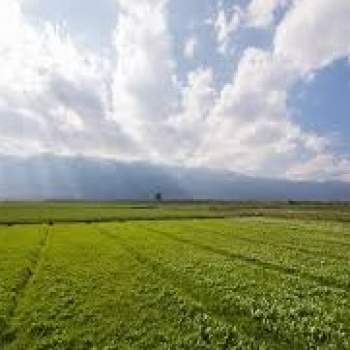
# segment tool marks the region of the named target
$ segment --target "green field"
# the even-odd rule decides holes
[[[159,203],[153,202],[74,202],[0,202],[0,224],[17,224],[21,223],[34,224],[54,222],[68,223],[75,222],[98,222],[132,220],[152,220],[198,218],[213,218],[248,217],[272,217],[323,220],[350,222],[350,203],[336,203],[298,202],[291,204],[287,202],[170,202]]]
[[[347,221],[350,209],[346,204],[302,204],[298,205],[250,203],[153,204],[147,203],[4,203],[0,210],[0,261],[0,350],[43,349],[288,349],[350,349],[350,225]]]

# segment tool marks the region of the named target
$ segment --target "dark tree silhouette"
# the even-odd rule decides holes
[[[163,198],[162,193],[159,192],[155,194],[155,200],[159,202],[161,202]]]

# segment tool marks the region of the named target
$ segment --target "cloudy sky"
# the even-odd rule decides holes
[[[220,168],[251,175],[298,179],[350,181],[350,0],[345,0],[26,0],[0,0],[0,155],[27,157],[44,154],[48,155],[81,156],[114,159],[120,161],[141,161],[159,164]]]

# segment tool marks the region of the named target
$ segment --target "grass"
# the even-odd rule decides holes
[[[0,229],[0,321],[0,339],[4,339],[9,336],[8,332],[9,328],[9,321],[16,311],[21,292],[31,277],[37,259],[40,252],[40,248],[45,237],[45,232],[42,227],[36,227],[19,226],[11,228]]]
[[[345,222],[285,219],[264,217],[189,219],[167,220],[81,223],[53,225],[17,225],[0,229],[0,350],[36,349],[272,349],[349,349],[350,329],[350,224]],[[130,209],[131,204],[110,205],[119,212]],[[147,210],[171,210],[167,207]],[[212,203],[202,204],[208,210]],[[98,210],[108,204],[97,204]],[[88,212],[94,204],[86,204]],[[64,204],[53,204],[54,209]],[[194,208],[181,208],[185,212]],[[317,211],[331,210],[322,207]]]
[[[293,202],[289,204],[285,202],[171,202],[156,203],[152,202],[135,203],[131,202],[73,202],[0,202],[0,224],[38,224],[45,223],[98,222],[134,220],[159,220],[201,218],[223,218],[249,216],[254,217],[275,217],[301,219],[326,220],[346,222],[350,222],[350,203],[322,202]]]

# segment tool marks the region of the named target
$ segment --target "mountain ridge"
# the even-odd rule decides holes
[[[116,200],[120,199],[143,200],[152,199],[155,192],[162,192],[164,199],[185,200],[296,200],[350,201],[350,183],[335,181],[318,182],[306,181],[296,181],[248,176],[224,170],[201,168],[157,165],[144,162],[124,162],[94,158],[54,156],[45,155],[27,158],[0,156],[0,199],[5,200],[34,200],[57,199],[88,200]]]

